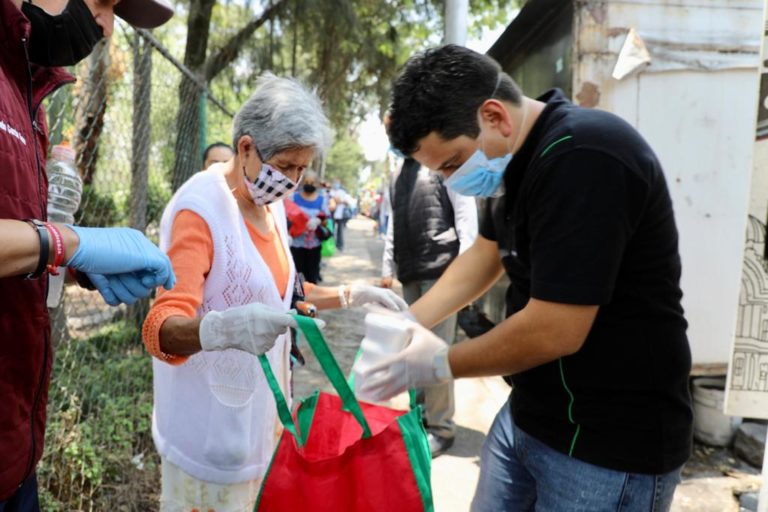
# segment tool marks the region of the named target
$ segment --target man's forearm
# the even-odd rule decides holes
[[[454,378],[505,375],[518,373],[574,353],[581,348],[591,328],[599,306],[589,306],[550,303],[532,299],[524,309],[508,318],[488,332],[479,337],[451,346],[449,353],[449,362]]]
[[[446,270],[437,282],[427,293],[411,306],[410,311],[423,326],[430,328],[477,298],[490,288],[499,278],[503,271],[496,243],[479,236],[475,243],[465,252],[457,257]]]
[[[40,240],[34,228],[24,221],[4,219],[0,221],[0,277],[5,277],[26,274],[34,271],[38,264],[40,256]],[[76,234],[62,224],[55,224],[62,236],[65,250],[65,256],[64,261],[68,261],[76,250],[79,240]],[[49,253],[47,264],[53,263],[54,254],[53,239],[49,237]]]

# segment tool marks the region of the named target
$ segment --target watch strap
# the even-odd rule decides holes
[[[50,247],[48,230],[46,228],[44,223],[35,219],[24,219],[37,233],[40,245],[39,259],[36,267],[34,271],[25,275],[24,278],[28,280],[33,279],[37,279],[42,275],[46,268],[48,262]]]

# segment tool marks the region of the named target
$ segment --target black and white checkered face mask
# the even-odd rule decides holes
[[[261,170],[254,182],[250,181],[245,173],[245,168],[243,168],[244,178],[247,187],[252,198],[257,205],[263,206],[277,201],[284,198],[289,192],[297,187],[299,183],[294,183],[278,170],[266,163],[262,163]]]

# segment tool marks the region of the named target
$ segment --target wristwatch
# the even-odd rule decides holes
[[[44,223],[36,219],[24,219],[37,233],[40,245],[38,263],[34,271],[24,275],[24,279],[30,280],[39,278],[45,270],[48,263],[49,251],[49,235]]]

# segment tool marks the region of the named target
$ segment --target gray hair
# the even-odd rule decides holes
[[[233,146],[237,149],[237,143],[242,136],[247,135],[252,138],[261,156],[265,160],[284,150],[300,148],[313,148],[317,157],[322,157],[330,145],[332,134],[329,123],[319,99],[315,93],[310,91],[295,79],[278,77],[268,71],[258,78],[255,91],[239,110],[234,119],[233,126]]]

